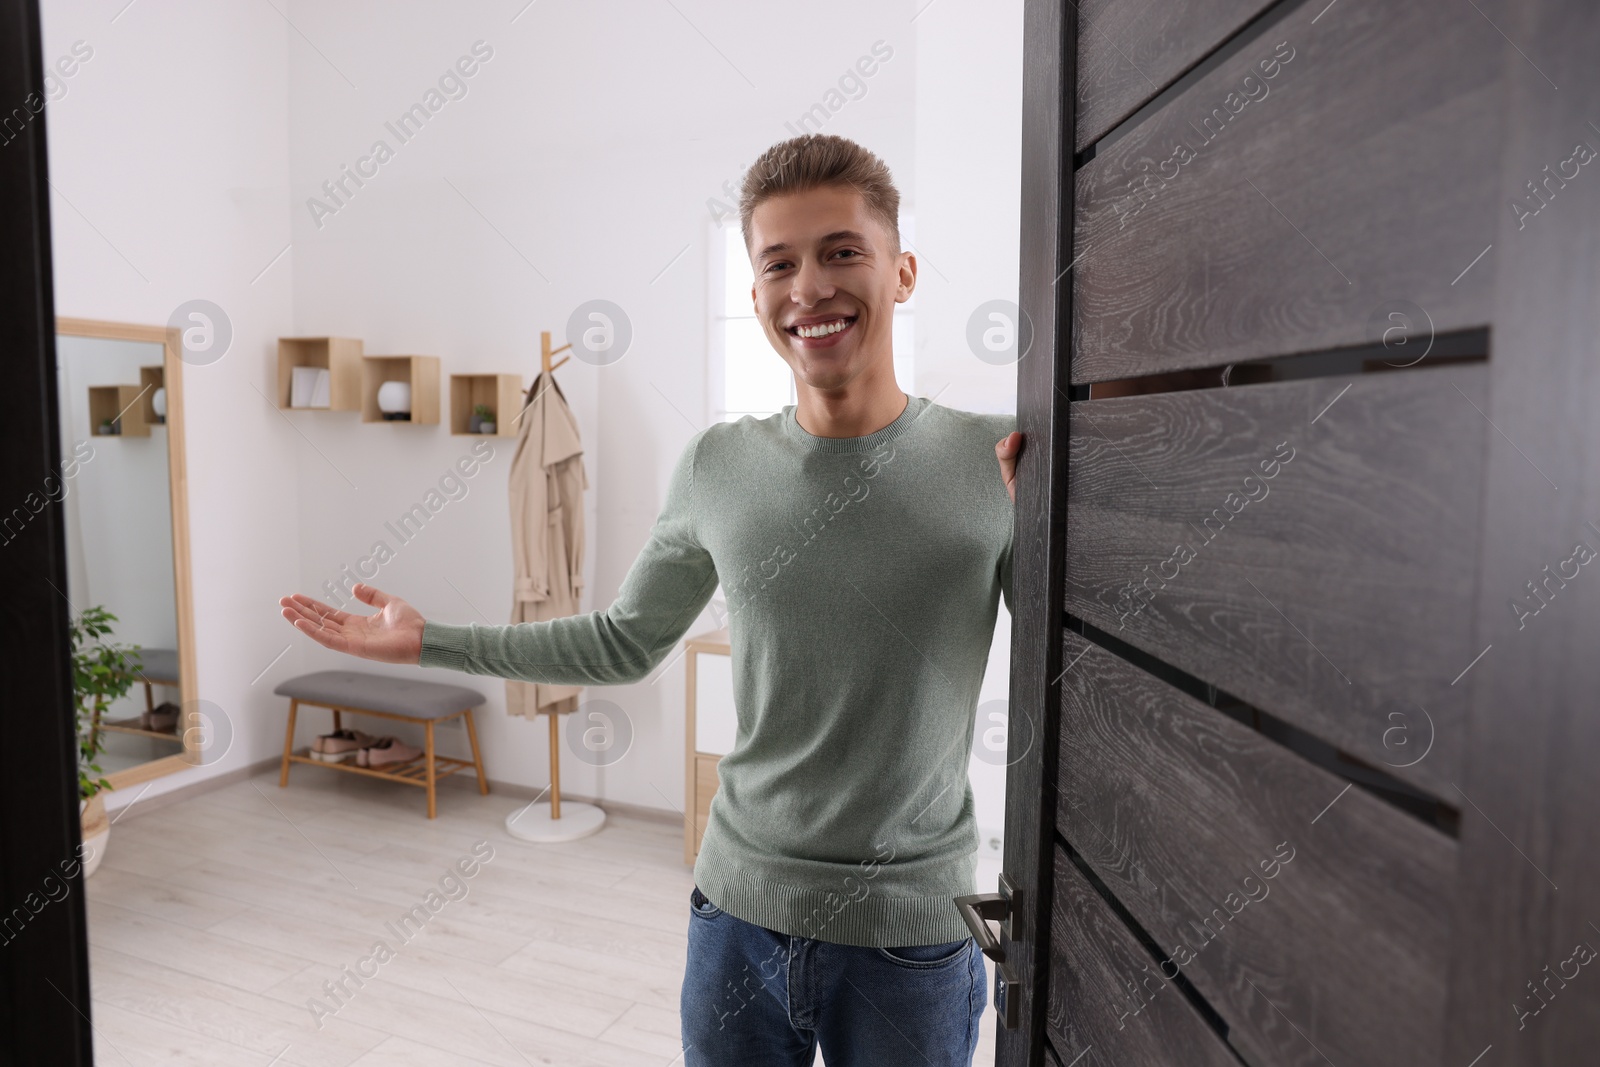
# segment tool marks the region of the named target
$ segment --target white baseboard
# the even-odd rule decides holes
[[[145,800],[137,795],[126,804],[115,808],[107,803],[107,815],[116,819],[131,818],[157,810],[171,803],[192,798],[209,791],[253,777],[268,769],[281,765],[281,754],[261,759],[254,763],[204,778],[170,790]]]
[[[107,806],[108,815],[120,819],[124,817],[131,818],[157,810],[171,803],[189,799],[218,788],[248,779],[281,766],[281,753],[266,757],[254,763],[196,781],[147,799],[138,799],[125,806],[128,810]],[[678,812],[625,802],[568,792],[563,790],[562,798],[594,804],[607,812],[682,827],[684,817]],[[534,786],[498,781],[491,778],[489,782],[491,794],[517,799],[533,800],[546,794],[548,786]],[[440,781],[439,788],[441,795],[458,787],[476,791],[475,778],[459,774]]]
[[[604,811],[682,827],[684,817],[678,812],[604,798],[598,798],[562,790],[562,800],[579,801],[596,805]],[[514,798],[532,800],[546,796],[547,786],[528,786],[519,784],[499,782],[490,778],[491,795],[498,794]],[[475,789],[472,778],[463,776],[462,781]]]

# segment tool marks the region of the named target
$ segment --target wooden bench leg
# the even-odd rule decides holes
[[[298,700],[291,698],[289,710],[285,744],[280,776],[280,788],[286,787],[288,782],[290,767],[290,758],[295,733],[298,705]]]
[[[430,719],[425,722],[425,760],[428,818],[433,820],[436,816],[436,777],[435,768],[434,721]]]
[[[475,732],[472,710],[470,708],[465,710],[463,714],[476,770],[477,778],[481,795],[489,794],[489,789],[478,743]]]

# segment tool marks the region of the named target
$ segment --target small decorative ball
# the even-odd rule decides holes
[[[382,412],[392,414],[409,412],[411,405],[411,387],[409,382],[401,381],[386,381],[381,384],[377,393],[377,405]]]

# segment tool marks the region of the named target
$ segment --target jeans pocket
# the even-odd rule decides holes
[[[949,966],[966,958],[974,943],[971,936],[957,941],[933,945],[892,947],[888,948],[881,947],[877,949],[878,954],[898,966],[915,969],[931,969]]]
[[[710,902],[708,898],[699,890],[698,886],[694,886],[691,893],[690,900],[692,913],[698,916],[709,919],[722,914],[722,910]]]

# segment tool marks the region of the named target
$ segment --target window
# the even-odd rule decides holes
[[[747,414],[757,418],[767,417],[796,402],[793,373],[773,349],[751,307],[752,271],[736,216],[722,225],[712,227],[712,275],[710,288],[711,410],[720,421],[735,421]],[[914,310],[916,296],[894,308],[892,335],[896,381],[906,393],[914,393]],[[910,247],[914,237],[914,219],[902,212],[900,222],[903,247]]]

